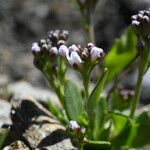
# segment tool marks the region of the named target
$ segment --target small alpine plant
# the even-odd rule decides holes
[[[136,15],[132,16],[131,21],[131,27],[128,28],[120,39],[116,40],[106,55],[103,50],[103,49],[95,45],[93,39],[93,34],[86,34],[89,36],[87,44],[84,46],[75,43],[69,44],[67,42],[69,36],[69,32],[65,30],[57,30],[48,32],[47,39],[42,39],[32,44],[31,49],[34,56],[34,64],[44,75],[47,79],[51,87],[58,97],[63,108],[59,108],[49,101],[48,105],[51,112],[65,125],[74,145],[80,150],[84,149],[86,150],[90,149],[99,150],[127,150],[131,148],[138,148],[150,144],[150,111],[146,110],[142,111],[137,110],[139,102],[143,77],[150,65],[150,9],[141,11]],[[88,13],[92,16],[93,11],[87,11],[94,9],[97,1],[91,1],[90,5],[88,0],[77,0],[76,2],[84,20],[84,28],[87,33],[92,33],[89,27],[92,24],[90,19]],[[124,88],[120,83],[136,68],[138,68],[138,76],[137,83],[134,90]],[[81,77],[83,86],[79,87],[74,83],[74,79],[70,80],[67,78],[66,71],[71,67],[74,71],[78,72]],[[92,89],[90,88],[92,75],[96,66],[98,66],[100,70],[97,81],[95,83]]]

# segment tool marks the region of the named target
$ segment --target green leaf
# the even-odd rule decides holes
[[[122,131],[123,129],[124,131],[124,128],[128,122],[128,116],[126,116],[120,113],[116,112],[109,112],[109,115],[112,120],[112,125],[113,129],[111,135],[110,134],[111,138],[113,138],[119,135]]]
[[[128,28],[127,30],[120,39],[116,40],[116,41],[108,53],[105,57],[104,62],[104,67],[107,67],[109,69],[109,73],[107,81],[109,81],[111,80],[127,67],[132,61],[135,57],[137,53],[136,48],[136,41],[137,41],[135,33],[133,32],[131,28]]]
[[[107,118],[108,114],[107,116],[108,112],[108,103],[106,99],[107,98],[101,97],[96,106],[96,112],[95,110],[96,115],[94,123],[95,124],[94,129],[92,132],[93,132],[93,135],[94,139],[99,140],[108,140],[110,127],[111,126],[111,122],[109,127],[108,122],[108,116]],[[107,123],[107,128],[106,126]]]
[[[121,119],[118,119],[117,123],[118,125],[115,125],[116,129],[114,127],[114,131],[115,131],[112,136],[110,140],[112,144],[112,149],[115,150],[119,150],[122,148],[120,147],[127,146],[128,139],[130,135],[132,126],[131,124],[132,124],[130,120],[126,120],[128,121],[124,123],[126,124],[123,123],[123,125],[121,120],[120,125],[119,127],[119,121]],[[115,130],[118,130],[119,131],[117,134]],[[114,137],[114,133],[116,134]]]
[[[67,116],[64,114],[63,113],[61,109],[60,111],[60,107],[59,109],[57,105],[56,107],[55,103],[54,105],[51,100],[48,100],[48,109],[53,115],[57,117],[57,118],[62,124],[66,125],[68,122]]]
[[[100,95],[105,85],[106,80],[108,75],[108,70],[109,69],[105,68],[102,76],[91,93],[91,94],[88,99],[87,104],[87,109],[90,123],[93,124],[93,122],[95,118],[95,113],[96,105],[99,99],[100,99]]]
[[[9,132],[9,128],[7,129],[0,129],[0,149],[1,149],[4,143],[7,136]]]
[[[138,125],[136,136],[133,141],[132,146],[135,147],[142,147],[149,144],[150,146],[150,111],[144,111],[136,118],[136,122]]]
[[[107,141],[90,141],[88,139],[86,144],[85,144],[83,149],[86,150],[111,150],[111,143]]]
[[[71,81],[69,81],[66,83],[65,90],[65,95],[64,104],[67,115],[69,120],[74,120],[78,122],[80,122],[80,116],[84,114],[84,105],[82,97],[78,87]]]
[[[130,100],[132,99],[126,99],[128,100],[122,99],[124,98],[120,96],[118,91],[116,90],[111,94],[112,96],[112,102],[111,109],[112,111],[116,110],[121,111],[127,110],[130,106]]]

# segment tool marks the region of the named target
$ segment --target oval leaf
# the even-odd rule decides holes
[[[133,32],[131,28],[128,28],[128,29],[123,35],[121,38],[121,39],[116,40],[116,41],[108,53],[105,57],[104,62],[104,67],[107,67],[109,70],[109,75],[107,80],[109,81],[111,80],[123,70],[130,64],[135,57],[137,53],[136,46],[136,36],[134,32]]]
[[[65,96],[64,103],[67,115],[69,120],[72,120],[79,121],[80,116],[83,114],[84,110],[84,105],[83,100],[81,96],[81,93],[78,88],[72,81],[68,81],[66,84],[65,89]]]

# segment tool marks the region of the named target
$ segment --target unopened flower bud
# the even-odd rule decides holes
[[[94,46],[94,44],[92,43],[88,43],[87,46],[88,49],[92,49]]]
[[[143,15],[144,13],[144,11],[138,11],[140,12],[138,13]]]
[[[38,45],[38,43],[33,43],[31,48],[32,52],[40,52],[41,50],[41,49]]]
[[[137,20],[138,18],[139,20],[143,18],[143,15],[142,14],[138,14],[137,16]]]
[[[131,25],[132,25],[133,30],[135,31],[137,35],[148,38],[148,36],[150,32],[150,10],[142,10],[144,11],[139,11],[138,14],[131,17],[132,21]]]
[[[48,45],[47,44],[43,44],[42,46],[42,50],[48,50]]]
[[[64,45],[66,42],[63,40],[59,40],[57,43],[58,46]]]
[[[133,15],[131,18],[131,20],[136,20],[137,19],[137,15]]]
[[[44,44],[46,44],[46,40],[42,39],[39,41],[39,45],[42,46]]]
[[[78,49],[78,48],[74,43],[73,45],[69,47],[69,52],[77,51]]]
[[[76,121],[73,120],[69,121],[69,125],[68,123],[69,128],[73,130],[77,130],[81,128],[80,127],[77,123]]]
[[[67,30],[63,30],[62,33],[62,34],[66,36],[66,38],[68,38],[69,32]]]
[[[88,54],[87,53],[83,51],[81,54],[81,58],[84,60],[88,58]]]
[[[80,57],[77,52],[73,51],[70,55],[71,56],[67,58],[70,64],[73,66],[74,64],[79,65],[83,62],[82,61]]]
[[[133,21],[132,22],[132,26],[134,27],[135,26],[139,26],[140,22],[139,22],[135,20]]]
[[[59,32],[54,32],[53,34],[53,38],[54,38],[58,39],[59,37]]]
[[[91,50],[90,55],[91,53],[91,60],[94,61],[98,59],[98,58],[102,58],[104,55],[103,49],[97,47],[93,47]]]
[[[59,48],[59,54],[64,57],[68,57],[69,55],[69,50],[65,45],[61,45]]]
[[[150,20],[148,16],[144,15],[146,16],[143,16],[143,20],[146,22],[150,22],[148,21]]]
[[[52,54],[57,55],[58,53],[58,51],[56,47],[52,47],[50,50],[50,54]]]

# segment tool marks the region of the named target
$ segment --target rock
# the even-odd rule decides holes
[[[12,83],[8,85],[8,91],[12,93],[13,94],[13,98],[11,99],[18,100],[28,97],[32,97],[42,102],[48,103],[46,102],[49,100],[50,100],[55,104],[59,106],[60,106],[60,104],[57,97],[52,91],[44,89],[38,88],[33,87],[31,84],[25,81],[21,81],[13,83]]]
[[[5,100],[0,99],[0,127],[1,127],[6,124],[9,125],[11,124],[10,113],[11,107],[10,103]]]
[[[72,144],[70,138],[69,140],[67,133],[66,135],[65,127],[59,123],[57,119],[39,103],[36,100],[32,99],[24,99],[19,101],[21,102],[19,103],[15,103],[14,101],[11,115],[12,121],[13,123],[9,133],[8,138],[10,142],[13,142],[20,139],[28,146],[32,149],[37,149],[57,150],[61,150],[65,149],[68,150],[75,149],[75,148]]]
[[[0,87],[3,86],[7,85],[8,84],[10,80],[7,74],[0,74]]]
[[[57,1],[53,2],[48,0],[43,1],[39,0],[35,0],[29,1],[31,0],[22,1],[21,3],[17,0],[7,0],[7,2],[3,1],[0,1],[0,20],[1,24],[0,33],[0,48],[0,73],[6,73],[12,81],[16,81],[21,79],[25,79],[31,83],[31,84],[40,86],[44,87],[48,87],[41,73],[34,68],[32,62],[33,59],[31,51],[31,44],[36,41],[40,39],[45,37],[49,29],[50,30],[61,29],[65,29],[71,31],[70,41],[72,41],[80,43],[84,42],[83,34],[84,34],[83,30],[78,30],[81,26],[81,18],[80,14],[73,3],[68,1],[69,2]]]
[[[15,142],[10,144],[10,145],[3,148],[3,150],[30,150],[23,142],[18,140],[18,141]]]

